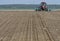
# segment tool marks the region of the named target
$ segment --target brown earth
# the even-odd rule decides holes
[[[51,12],[42,12],[28,11],[0,11],[0,41],[60,41],[60,12],[59,11],[53,12],[55,11]]]

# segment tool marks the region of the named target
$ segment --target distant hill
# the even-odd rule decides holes
[[[29,4],[30,5],[26,4],[10,4],[8,5],[0,5],[0,9],[34,9],[38,7],[39,7],[39,5],[35,5]],[[60,9],[60,5],[48,5],[48,8],[53,9]]]

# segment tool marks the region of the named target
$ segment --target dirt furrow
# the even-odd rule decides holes
[[[12,36],[11,40],[9,41],[18,41],[19,39],[19,38],[21,31],[22,27],[21,26],[22,22],[22,18],[18,18],[18,16],[16,22],[17,20],[17,25],[16,23],[15,28],[16,28],[13,35]],[[20,21],[20,19],[21,19],[21,20]]]
[[[22,30],[20,35],[20,39],[18,40],[23,41],[27,41],[26,37],[27,39],[27,31],[28,21],[28,17],[25,17],[23,20],[22,26]],[[23,27],[23,25],[24,25],[24,26]]]
[[[0,41],[55,41],[55,40],[58,40],[59,41],[60,37],[58,36],[60,33],[59,32],[60,30],[59,30],[60,28],[59,28],[60,26],[59,26],[60,24],[59,24],[60,19],[59,19],[60,17],[59,17],[59,14],[56,15],[56,14],[50,14],[50,12],[38,12],[38,11],[36,12],[35,11],[28,11],[28,12],[27,11],[15,11],[15,12],[14,11],[9,11],[9,12],[2,12],[0,11]],[[53,13],[52,11],[51,13]],[[54,17],[53,19],[52,17]],[[54,32],[54,31],[56,31]],[[48,14],[49,13],[49,14]],[[51,24],[52,23],[52,24]],[[58,24],[57,23],[58,23]],[[59,27],[58,26],[59,26]],[[58,33],[58,34],[57,33]]]
[[[37,15],[39,19],[41,24],[43,27],[41,28],[43,31],[44,35],[46,39],[46,41],[55,41],[51,35],[50,31],[48,30],[45,22],[42,17],[43,16],[38,13]]]
[[[9,23],[10,25],[11,20],[14,21],[12,19],[14,18],[9,19],[6,23],[3,23],[5,24],[1,26],[0,35],[2,36],[4,31],[5,34],[5,30],[8,30],[9,26],[8,28],[6,27]],[[3,31],[2,32],[2,30],[3,30]]]
[[[5,41],[4,39],[6,39],[7,38],[8,40],[10,34],[12,34],[14,31],[15,28],[14,26],[17,23],[15,21],[16,19],[15,19],[12,17],[12,19],[9,20],[9,22],[6,23],[5,25],[1,26],[5,28],[2,32],[1,34],[1,37]],[[3,32],[5,32],[3,33]],[[11,33],[9,34],[9,33]],[[6,41],[7,41],[7,40]]]
[[[33,26],[33,33],[36,35],[32,37],[36,38],[33,40],[36,41],[45,41],[44,35],[42,31],[44,31],[40,28],[42,27],[40,22],[40,25],[38,19],[38,18],[36,14],[33,16],[33,24],[32,22]]]

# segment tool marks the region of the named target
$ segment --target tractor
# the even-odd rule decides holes
[[[52,11],[48,9],[46,2],[41,2],[40,6],[37,8],[36,7],[36,11]]]

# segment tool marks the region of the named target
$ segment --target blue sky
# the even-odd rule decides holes
[[[38,4],[43,0],[0,0],[0,4]],[[60,4],[60,0],[45,0],[45,2],[47,2],[49,4]]]

